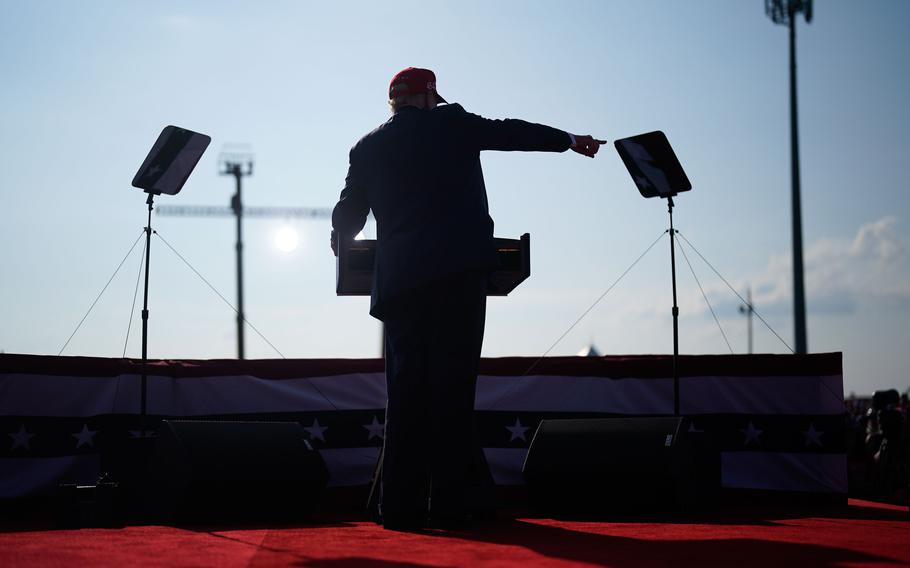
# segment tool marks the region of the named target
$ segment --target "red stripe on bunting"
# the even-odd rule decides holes
[[[481,360],[480,374],[505,376],[542,375],[601,377],[672,378],[672,355],[629,355],[624,356],[584,357],[549,357],[541,359],[528,357],[486,358]],[[842,374],[842,352],[829,353],[797,355],[758,354],[748,355],[680,355],[678,360],[679,376],[825,376]]]
[[[243,375],[275,380],[384,372],[383,359],[273,359],[251,360],[213,359],[209,360],[151,360],[148,364],[149,374],[179,378]],[[660,378],[672,377],[672,357],[668,355],[633,355],[596,357],[549,357],[541,359],[530,357],[485,358],[481,360],[480,374],[491,376],[555,375],[562,376]],[[842,371],[842,353],[831,353],[796,355],[680,355],[679,360],[679,376],[817,376],[840,375]],[[0,354],[0,373],[40,374],[79,377],[101,377],[141,374],[141,361],[133,359],[43,356],[39,355]]]

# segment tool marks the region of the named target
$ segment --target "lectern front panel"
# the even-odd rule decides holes
[[[376,240],[366,239],[340,243],[338,256],[336,260],[336,294],[340,296],[359,295],[371,295],[376,249]],[[526,233],[518,239],[494,238],[500,265],[499,269],[490,274],[487,296],[506,296],[530,275],[530,235]]]

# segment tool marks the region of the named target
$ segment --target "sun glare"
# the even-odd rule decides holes
[[[295,250],[299,243],[299,237],[297,232],[293,227],[285,226],[277,231],[274,238],[275,246],[282,252],[289,253]]]

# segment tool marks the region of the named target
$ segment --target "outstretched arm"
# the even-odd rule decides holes
[[[466,112],[460,105],[450,105],[452,112],[461,114],[461,122],[464,126],[463,136],[479,150],[520,151],[539,151],[562,152],[570,148],[577,153],[593,158],[600,146],[607,142],[588,135],[579,136],[548,126],[515,119],[495,120],[486,118]]]

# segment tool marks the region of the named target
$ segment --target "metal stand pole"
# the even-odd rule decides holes
[[[797,105],[795,26],[795,12],[792,5],[789,19],[790,65],[791,154],[792,184],[792,211],[794,302],[795,346],[797,354],[804,354],[808,352],[804,282],[803,251],[801,221],[801,209]]]
[[[672,197],[668,197],[668,209],[670,222],[670,226],[671,270],[673,302],[672,312],[673,324],[673,354],[672,363],[674,398],[674,416],[680,416],[679,378],[678,365],[679,342],[678,339],[678,317],[679,311],[677,303],[677,293],[675,269],[675,230],[673,224],[673,209],[674,205]]]
[[[751,355],[753,352],[753,323],[752,319],[754,312],[753,303],[752,305],[751,287],[747,289],[747,303],[748,301],[747,311],[748,321],[747,319],[748,342],[748,353]]]
[[[151,220],[153,205],[154,194],[150,192],[147,200],[148,210],[148,222],[145,229],[146,235],[145,260],[144,291],[144,297],[142,315],[142,370],[140,388],[141,392],[140,397],[140,432],[142,437],[145,437],[147,414],[147,368],[148,322],[149,311],[148,309],[149,279],[151,228]]]
[[[243,173],[240,164],[234,164],[230,172],[235,177],[236,183],[236,193],[233,197],[232,202],[232,206],[236,219],[236,229],[237,237],[236,241],[237,289],[238,298],[237,305],[237,325],[238,359],[242,360],[245,358],[244,339],[244,317],[243,294],[243,275],[242,252],[243,248],[242,235],[242,212],[243,210],[241,194]]]

